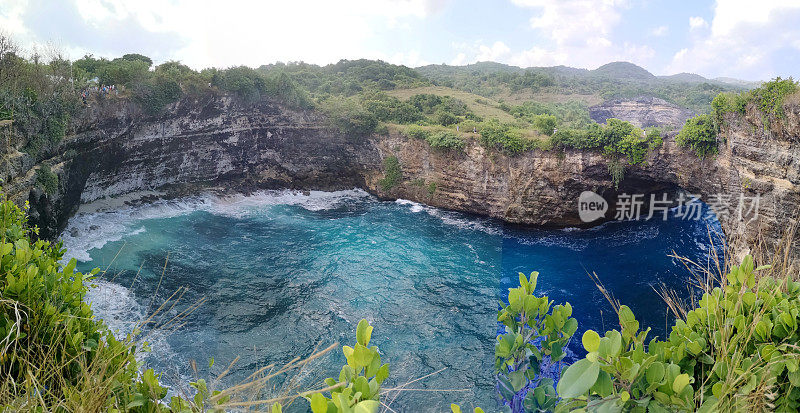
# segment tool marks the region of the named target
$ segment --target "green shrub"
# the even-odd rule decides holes
[[[160,113],[167,105],[176,101],[182,96],[182,91],[177,81],[163,76],[158,76],[136,84],[133,88],[133,96],[135,100],[147,114],[152,115]]]
[[[324,101],[321,107],[323,111],[327,116],[330,123],[339,130],[342,134],[353,137],[363,137],[373,133],[378,125],[378,120],[374,114],[366,110],[357,100],[350,98],[332,98]]]
[[[402,178],[402,172],[398,158],[395,156],[389,156],[384,159],[384,177],[379,182],[379,184],[384,191],[388,191],[399,183]]]
[[[700,159],[718,154],[718,145],[714,120],[711,115],[700,115],[688,120],[685,125],[676,137],[676,143],[682,147],[687,147],[694,151]]]
[[[245,100],[253,101],[258,100],[265,91],[267,86],[264,77],[253,69],[245,66],[239,66],[216,72],[212,79],[212,84],[221,90],[233,93]]]
[[[130,86],[148,77],[150,64],[145,61],[138,59],[129,59],[120,58],[109,61],[100,61],[97,68],[96,74],[101,85],[121,85]]]
[[[312,413],[364,413],[377,412],[381,405],[380,398],[381,385],[389,375],[389,364],[382,364],[380,353],[378,347],[369,345],[373,328],[366,320],[362,319],[358,324],[356,334],[357,341],[354,347],[344,346],[342,348],[347,364],[343,366],[337,379],[331,378],[326,379],[325,383],[329,389],[329,398],[320,392],[307,397]]]
[[[547,296],[538,297],[534,295],[539,272],[532,272],[529,278],[519,272],[520,287],[508,289],[508,305],[502,304],[497,320],[504,326],[505,332],[498,336],[495,345],[495,371],[498,384],[497,388],[503,404],[520,411],[519,406],[530,412],[553,410],[558,400],[553,387],[554,381],[546,376],[550,371],[561,371],[561,362],[566,354],[564,350],[578,327],[577,319],[571,317],[573,307],[568,303],[550,308],[552,303]],[[524,397],[521,393],[525,388],[529,389]]]
[[[565,371],[557,388],[564,408],[578,408],[653,411],[796,411],[800,406],[800,348],[796,345],[800,337],[800,283],[786,279],[777,280],[771,277],[758,277],[756,273],[769,267],[755,268],[751,256],[746,256],[740,266],[734,266],[720,282],[720,286],[706,288],[696,307],[676,322],[666,341],[654,339],[646,344],[649,329],[642,331],[631,310],[625,306],[618,307],[620,330],[607,331],[603,337],[590,330],[585,333],[582,342],[588,354]]]
[[[429,133],[425,138],[426,142],[428,142],[432,148],[438,149],[455,150],[463,150],[465,143],[458,135],[453,132],[447,131],[436,131],[438,132]]]
[[[554,131],[557,126],[557,121],[556,116],[545,114],[535,116],[533,124],[537,131],[538,131],[542,134],[549,136],[553,135]]]
[[[745,114],[746,105],[748,100],[745,94],[721,93],[712,100],[712,112],[714,119],[716,131],[719,133],[724,122],[724,117],[726,113],[732,113]]]
[[[411,138],[427,140],[431,133],[429,130],[419,126],[413,125],[407,127],[403,130],[403,134]]]
[[[435,115],[436,122],[443,126],[449,126],[458,123],[459,120],[458,117],[451,113],[443,110],[438,110]]]
[[[768,115],[773,115],[779,118],[785,118],[783,104],[785,97],[797,91],[800,85],[791,78],[785,79],[778,77],[773,80],[764,83],[759,87],[749,92],[753,100],[762,112]]]
[[[494,118],[481,126],[480,133],[480,140],[483,145],[490,148],[494,148],[511,155],[518,154],[530,148],[527,141],[524,140],[520,132],[512,129],[510,125],[502,124]]]
[[[98,411],[116,408],[135,412],[154,411],[159,405],[158,401],[166,395],[166,389],[158,385],[157,376],[149,369],[140,376],[134,355],[135,349],[130,341],[118,341],[102,322],[95,319],[90,308],[83,300],[88,283],[97,270],[88,275],[75,272],[76,260],[72,259],[65,265],[60,263],[64,253],[60,245],[41,240],[31,241],[32,232],[26,225],[24,212],[9,201],[1,200],[0,205],[0,330],[2,350],[0,358],[0,405],[12,411],[21,406],[39,406],[38,410],[49,410],[51,405],[70,410]]]
[[[42,164],[36,171],[36,183],[39,188],[43,190],[46,194],[51,195],[55,194],[58,189],[58,182],[59,184],[58,176],[51,170],[50,166],[46,164]]]

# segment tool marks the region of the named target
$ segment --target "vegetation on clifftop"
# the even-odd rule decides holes
[[[715,155],[719,152],[718,146],[720,140],[718,136],[726,122],[726,114],[733,113],[742,116],[746,114],[748,106],[752,105],[761,114],[763,127],[767,130],[772,119],[786,119],[784,105],[789,97],[795,95],[800,89],[800,84],[791,78],[787,79],[778,78],[764,83],[757,88],[737,94],[731,93],[721,93],[712,100],[712,110],[710,114],[702,114],[688,120],[676,138],[676,143],[680,146],[687,147],[694,151],[701,159]]]

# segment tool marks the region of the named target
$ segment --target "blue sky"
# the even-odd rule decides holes
[[[240,0],[215,1],[195,0],[0,0],[0,29],[14,37],[27,51],[49,52],[54,49],[75,58],[87,53],[111,57],[130,52],[146,53],[157,61],[179,60],[196,68],[244,64],[252,66],[279,61],[303,61],[325,65],[343,58],[376,58],[413,67],[431,63],[463,64],[491,60],[524,67],[562,65],[591,69],[612,61],[631,61],[657,74],[692,72],[708,77],[726,76],[759,81],[778,75],[800,77],[800,0],[700,0],[694,1],[640,0],[367,0],[328,1],[304,0],[255,2]]]

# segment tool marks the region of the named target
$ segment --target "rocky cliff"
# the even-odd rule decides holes
[[[44,236],[55,236],[80,203],[141,190],[164,189],[171,193],[184,194],[211,186],[239,192],[263,188],[334,189],[361,187],[383,198],[404,198],[444,208],[491,216],[513,223],[550,226],[584,226],[578,215],[578,198],[583,191],[595,191],[611,203],[606,218],[613,218],[617,196],[622,193],[670,193],[686,190],[709,202],[717,193],[727,197],[727,214],[719,214],[724,228],[741,249],[760,236],[773,245],[793,219],[799,201],[800,107],[787,107],[787,119],[764,128],[760,114],[752,108],[745,117],[729,116],[719,156],[701,161],[693,153],[678,147],[668,135],[662,148],[651,154],[645,166],[628,167],[618,189],[611,180],[608,161],[598,153],[577,151],[533,151],[510,157],[470,141],[463,152],[433,150],[423,141],[393,133],[363,139],[344,136],[330,128],[317,113],[290,110],[274,102],[245,103],[224,96],[198,101],[180,101],[158,117],[147,117],[124,99],[89,109],[62,146],[61,152],[47,161],[60,176],[58,193],[49,195],[34,187],[36,164],[15,149],[6,154],[6,190],[17,202],[31,201],[31,221],[40,227]],[[399,184],[385,191],[378,182],[384,177],[383,160],[390,155],[398,157],[403,174]],[[738,217],[739,198],[751,199],[760,194],[759,216]]]
[[[638,127],[665,127],[673,129],[680,129],[688,119],[695,115],[691,110],[676,105],[655,97],[642,96],[634,99],[622,99],[610,101],[589,108],[590,116],[593,120],[599,123],[605,123],[608,118],[615,118],[627,121]]]

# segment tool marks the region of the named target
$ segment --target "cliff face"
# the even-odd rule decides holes
[[[496,217],[513,223],[554,226],[579,226],[578,198],[583,191],[594,191],[609,201],[608,219],[613,218],[618,193],[672,193],[682,188],[709,201],[714,193],[730,197],[729,214],[719,216],[724,228],[742,248],[760,235],[773,244],[792,218],[800,197],[797,185],[800,180],[800,108],[787,108],[788,119],[763,129],[760,115],[753,110],[745,118],[731,116],[723,134],[726,139],[719,156],[701,161],[691,152],[676,146],[673,139],[666,136],[664,146],[650,155],[646,166],[628,167],[618,190],[611,181],[607,160],[597,153],[576,151],[534,151],[511,157],[470,142],[464,152],[432,150],[425,142],[395,134],[364,139],[346,137],[329,128],[317,114],[290,110],[270,101],[248,104],[223,96],[202,101],[181,101],[159,117],[145,117],[132,105],[123,101],[88,110],[73,135],[64,140],[62,153],[49,160],[60,177],[59,193],[50,196],[32,188],[35,180],[32,163],[23,156],[6,155],[10,168],[6,187],[13,200],[31,202],[31,219],[48,238],[56,235],[80,203],[139,190],[164,188],[184,194],[211,185],[241,192],[262,188],[333,189],[361,187],[384,198],[405,198],[439,207]],[[403,170],[400,184],[385,192],[379,184],[383,171],[383,158],[396,155]],[[750,197],[761,194],[758,218],[740,220],[736,210],[740,196]]]
[[[680,129],[688,119],[695,115],[691,110],[675,105],[659,98],[643,96],[635,99],[623,99],[605,102],[589,108],[591,118],[598,123],[605,123],[608,118],[616,118],[630,122],[638,127],[670,127]]]

